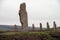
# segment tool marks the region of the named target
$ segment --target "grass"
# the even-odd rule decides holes
[[[14,34],[21,35],[19,34],[24,35],[24,34],[29,35],[34,34],[38,35],[45,34],[49,34],[46,32],[6,32],[4,33],[0,33],[0,35],[16,35]]]
[[[6,40],[11,40],[11,38],[13,38],[14,36],[19,36],[20,38],[22,38],[22,39],[24,38],[27,37],[27,38],[42,38],[43,39],[46,38],[46,40],[56,40],[57,38],[52,37],[52,35],[55,35],[56,32],[57,34],[60,33],[60,31],[57,30],[56,31],[41,31],[41,32],[3,32],[3,33],[0,33],[0,39],[2,39],[3,40],[4,37],[6,38]],[[51,35],[50,34],[51,34]],[[57,36],[57,35],[56,36]],[[5,40],[5,39],[4,40]]]

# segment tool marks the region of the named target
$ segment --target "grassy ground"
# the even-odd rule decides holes
[[[0,40],[11,40],[15,39],[19,40],[17,39],[22,40],[60,40],[60,31],[56,30],[54,31],[47,31],[35,32],[6,32],[0,33]]]

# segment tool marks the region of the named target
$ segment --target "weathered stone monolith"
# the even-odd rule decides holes
[[[42,23],[40,23],[40,31],[42,31]]]
[[[21,3],[23,4],[20,4],[19,15],[20,20],[22,27],[22,31],[24,32],[28,32],[28,21],[26,8],[26,4],[25,3]]]
[[[54,20],[53,25],[55,31],[56,28],[56,22]]]
[[[50,30],[50,27],[48,21],[47,24],[47,30]]]
[[[34,31],[34,27],[35,27],[33,23],[32,25],[32,31]]]

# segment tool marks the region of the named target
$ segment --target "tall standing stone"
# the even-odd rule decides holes
[[[54,20],[53,25],[55,31],[56,28],[56,24]]]
[[[42,31],[42,23],[40,23],[40,31]]]
[[[32,31],[34,31],[34,27],[35,27],[33,23],[32,25]]]
[[[26,8],[26,4],[25,3],[21,3],[23,4],[20,4],[19,15],[20,20],[22,27],[22,31],[24,32],[28,32],[28,21]]]
[[[50,27],[48,21],[47,24],[47,30],[50,30]]]

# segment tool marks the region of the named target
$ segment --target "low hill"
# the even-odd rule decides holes
[[[0,25],[0,30],[4,30],[2,31],[7,30],[14,30],[14,25]],[[18,30],[20,31],[21,30],[21,26],[17,25]],[[39,27],[35,27],[35,30],[40,30]],[[32,30],[32,27],[29,26],[28,29],[31,30]],[[45,29],[44,27],[43,29]]]

